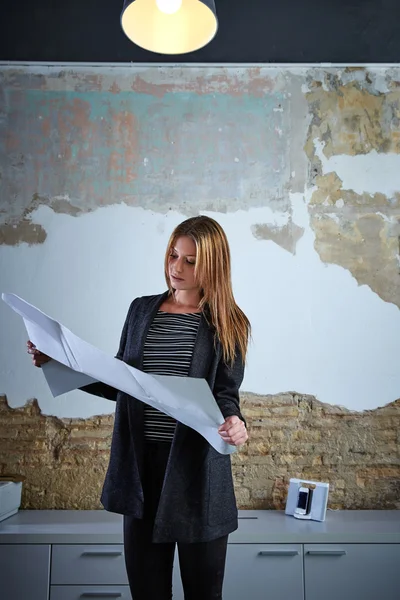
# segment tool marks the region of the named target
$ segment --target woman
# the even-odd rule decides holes
[[[101,500],[106,510],[124,514],[124,541],[126,566],[133,600],[170,600],[172,596],[172,570],[175,547],[177,542],[182,581],[186,600],[212,600],[221,598],[228,534],[237,529],[237,512],[229,455],[221,455],[197,432],[137,400],[102,383],[96,383],[83,387],[84,391],[117,401],[109,465],[104,484]],[[205,215],[188,219],[176,227],[168,243],[165,259],[165,276],[169,291],[160,295],[137,298],[131,304],[122,333],[117,359],[150,373],[206,378],[225,420],[218,430],[223,440],[235,446],[245,443],[248,437],[245,422],[240,412],[238,391],[242,381],[250,327],[249,321],[233,300],[229,245],[224,231],[216,221]],[[28,352],[32,353],[34,365],[40,366],[49,359],[28,342]]]

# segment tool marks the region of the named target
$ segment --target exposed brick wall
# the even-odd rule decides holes
[[[273,396],[242,395],[242,407],[248,423],[250,440],[232,460],[239,508],[284,509],[289,479],[295,477],[330,482],[329,507],[345,509],[400,509],[400,400],[372,411],[354,412],[341,407],[323,404],[311,396],[289,393]],[[63,419],[42,415],[35,399],[23,407],[14,409],[9,407],[4,396],[0,396],[0,474],[23,474],[26,478],[23,487],[22,508],[49,509],[101,509],[99,498],[108,461],[113,419],[112,415],[99,416],[86,419]]]
[[[330,482],[328,507],[343,509],[400,509],[400,399],[378,409],[358,412],[320,402],[312,396],[289,393],[275,396],[257,396],[249,393],[242,396],[243,411],[248,420],[250,441],[233,460],[238,502],[242,508],[284,508],[289,479],[293,477]]]

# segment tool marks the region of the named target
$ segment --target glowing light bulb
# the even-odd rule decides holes
[[[182,0],[156,0],[157,7],[158,7],[160,11],[165,13],[168,14],[173,14],[177,12],[181,7],[182,3]]]

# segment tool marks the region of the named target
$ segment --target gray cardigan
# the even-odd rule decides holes
[[[177,541],[187,543],[208,541],[228,534],[237,529],[237,510],[229,455],[222,455],[215,451],[203,437],[192,429],[178,422],[176,429],[166,470],[164,485],[154,525],[153,542],[164,542]],[[143,517],[143,492],[141,482],[143,455],[143,403],[138,400],[101,383],[96,383],[83,387],[84,391],[117,401],[109,464],[100,501],[106,510],[139,518]],[[244,420],[240,412],[238,391],[244,375],[244,364],[239,353],[232,367],[228,367],[222,360],[222,350],[219,341],[214,342],[214,332],[203,313],[200,322],[188,376],[206,378],[224,417],[235,415]],[[147,332],[155,315],[169,292],[160,295],[137,298],[132,302],[123,329],[117,358],[136,368],[142,369],[143,349]]]

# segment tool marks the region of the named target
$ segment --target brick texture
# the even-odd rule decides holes
[[[330,483],[328,507],[335,509],[400,509],[400,400],[374,410],[355,412],[342,407],[323,404],[311,396],[289,393],[271,396],[261,396],[243,393],[241,400],[244,414],[247,420],[250,440],[233,458],[233,470],[239,508],[258,509],[284,509],[290,476]],[[22,509],[101,509],[99,498],[108,461],[113,421],[113,415],[96,416],[88,419],[64,419],[43,415],[36,400],[30,401],[23,407],[13,409],[9,407],[5,396],[0,396],[0,475],[20,474],[26,477],[23,487]]]

